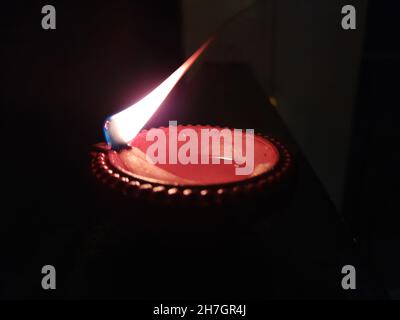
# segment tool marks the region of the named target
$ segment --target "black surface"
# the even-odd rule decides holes
[[[146,214],[132,203],[128,215],[124,205],[99,197],[91,183],[89,165],[89,153],[85,154],[86,161],[80,162],[81,168],[54,171],[54,162],[43,162],[44,170],[56,181],[41,182],[39,190],[29,189],[35,201],[32,207],[18,210],[10,220],[18,223],[20,232],[11,248],[20,250],[11,252],[12,261],[19,261],[16,269],[4,271],[15,276],[6,277],[5,290],[7,297],[101,297],[168,298],[335,298],[373,296],[369,282],[359,275],[359,290],[350,295],[341,289],[341,267],[346,264],[356,265],[362,275],[365,268],[358,264],[352,239],[317,178],[299,151],[273,108],[262,94],[248,69],[242,65],[204,65],[190,83],[181,83],[152,121],[152,125],[165,124],[166,120],[176,120],[180,123],[205,123],[254,128],[259,132],[272,134],[286,143],[296,156],[297,176],[293,198],[289,197],[280,209],[271,212],[268,202],[250,205],[248,212],[223,212],[225,216],[245,215],[252,217],[251,221],[228,227],[229,219],[217,227],[216,234],[209,230],[213,225],[211,219],[202,232],[189,233],[183,225],[180,232],[140,232],[135,225],[135,215]],[[44,292],[40,287],[40,267],[45,264],[56,265],[58,288],[56,292]],[[165,207],[165,214],[176,215],[175,207]],[[68,150],[61,150],[65,156],[75,156]],[[211,212],[221,215],[215,207]],[[25,192],[19,195],[26,201]],[[43,187],[48,188],[42,197]],[[261,216],[256,218],[255,209]]]
[[[369,1],[367,29],[361,67],[358,94],[355,111],[353,117],[353,127],[347,181],[345,192],[344,213],[359,240],[363,258],[379,275],[381,282],[389,291],[393,299],[399,299],[400,278],[399,274],[400,262],[398,252],[400,241],[398,226],[400,222],[399,215],[398,189],[397,185],[400,177],[398,168],[399,160],[399,153],[396,147],[400,138],[398,122],[400,114],[398,106],[398,76],[400,72],[400,49],[399,42],[392,37],[400,31],[397,15],[400,10],[399,3],[388,1]]]

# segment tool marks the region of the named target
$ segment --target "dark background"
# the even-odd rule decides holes
[[[181,1],[120,1],[112,3],[51,2],[57,9],[57,31],[41,30],[41,7],[47,3],[35,1],[28,3],[3,1],[1,5],[1,105],[3,126],[1,238],[0,297],[8,298],[95,297],[95,291],[69,282],[75,273],[84,279],[87,272],[80,259],[86,256],[85,245],[98,235],[95,209],[102,205],[94,190],[89,167],[91,145],[102,140],[102,123],[107,116],[134,102],[176,69],[186,57],[182,40]],[[205,63],[200,65],[191,79],[180,83],[149,125],[160,125],[171,119],[184,123],[196,122],[254,128],[259,131],[276,135],[296,151],[299,158],[299,176],[294,198],[283,217],[268,221],[268,228],[256,236],[273,243],[259,248],[260,241],[247,241],[244,252],[258,251],[261,256],[265,253],[270,266],[264,272],[277,273],[284,279],[281,289],[274,280],[263,290],[255,289],[255,297],[336,298],[398,298],[399,283],[398,180],[398,140],[397,77],[399,73],[399,55],[397,39],[398,10],[394,2],[369,1],[364,47],[353,115],[346,183],[343,189],[344,199],[342,208],[335,207],[296,142],[297,137],[287,130],[285,122],[267,101],[267,95],[246,63]],[[340,266],[350,261],[361,268],[360,287],[358,293],[345,295],[339,290]],[[43,292],[40,287],[40,268],[45,264],[54,264],[57,269],[58,289],[56,294]],[[105,248],[98,266],[92,268],[94,282],[114,276],[119,269],[111,262]],[[104,280],[103,297],[130,297],[129,290],[112,292],[116,282]],[[108,241],[103,239],[93,246],[104,246]],[[114,260],[124,263],[124,253]],[[161,297],[170,297],[167,289]],[[186,294],[173,292],[180,298]],[[246,104],[246,118],[242,115]]]

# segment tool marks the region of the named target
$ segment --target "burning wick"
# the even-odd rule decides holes
[[[157,110],[178,82],[186,72],[208,46],[212,39],[209,39],[173,73],[149,94],[131,106],[118,113],[111,116],[106,120],[104,127],[104,132],[107,143],[111,146],[112,149],[117,150],[127,147],[129,142],[135,138],[136,136]]]

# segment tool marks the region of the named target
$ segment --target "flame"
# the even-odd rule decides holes
[[[131,106],[128,107],[122,111],[109,117],[104,126],[104,131],[107,142],[114,149],[127,145],[139,132],[157,110],[181,78],[207,47],[211,41],[211,39],[209,39],[195,52],[173,73],[158,86],[146,96]]]

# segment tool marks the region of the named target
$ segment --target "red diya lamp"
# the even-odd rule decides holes
[[[195,142],[191,140],[190,155],[191,161],[171,161],[175,156],[167,152],[164,160],[157,163],[149,161],[148,152],[155,140],[149,141],[148,136],[156,129],[142,130],[143,127],[157,110],[176,84],[209,44],[209,40],[193,54],[184,64],[149,94],[132,106],[108,118],[104,128],[107,143],[97,144],[93,153],[92,170],[95,176],[109,192],[110,190],[130,201],[134,199],[153,204],[170,204],[202,207],[214,204],[225,205],[236,205],[246,198],[269,197],[272,201],[288,183],[292,166],[292,157],[286,147],[276,139],[247,131],[241,135],[235,135],[239,130],[206,125],[184,125],[156,128],[158,133],[165,136],[163,146],[187,157],[187,148],[188,140],[185,136],[185,132],[192,132],[195,137],[200,137]],[[212,133],[209,138],[217,137],[218,145],[215,149],[209,144],[202,145],[202,133],[207,130]],[[246,154],[240,151],[240,164],[235,157],[238,148],[247,147],[250,142],[252,146],[250,151],[246,149]],[[251,162],[250,169],[246,171],[247,162]]]

